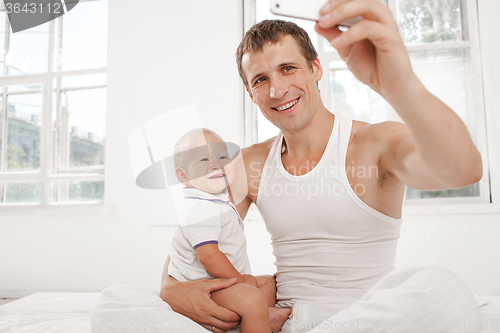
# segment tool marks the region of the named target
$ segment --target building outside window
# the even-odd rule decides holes
[[[80,0],[78,4],[64,15],[40,26],[16,33],[11,31],[6,10],[0,12],[0,205],[49,205],[73,203],[101,203],[104,197],[104,179],[106,124],[107,38],[108,0]],[[66,0],[67,5],[72,0]]]
[[[382,0],[392,11],[398,23],[401,35],[409,53],[414,71],[429,91],[434,94],[454,110],[466,124],[476,145],[482,154],[485,167],[483,179],[478,183],[459,189],[431,192],[407,188],[405,204],[440,203],[490,202],[490,188],[487,162],[486,129],[480,57],[480,49],[476,2],[471,0]],[[374,123],[390,120],[401,121],[394,109],[377,93],[354,77],[336,51],[322,36],[318,36],[314,30],[314,22],[272,15],[269,10],[269,0],[248,0],[245,5],[246,14],[245,25],[247,29],[256,22],[266,19],[283,19],[295,22],[308,32],[318,52],[324,73],[319,85],[324,104],[331,112],[343,114],[353,119]],[[262,116],[259,110],[246,95],[245,108],[245,117],[246,145],[263,141],[278,134],[278,129]]]

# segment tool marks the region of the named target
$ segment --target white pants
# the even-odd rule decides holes
[[[480,321],[478,304],[466,284],[454,273],[439,267],[413,267],[394,270],[384,277],[359,300],[346,309],[341,310],[332,305],[318,304],[296,304],[289,319],[282,328],[282,333],[300,333],[304,332],[319,333],[341,332],[346,333],[376,333],[380,332],[393,333],[406,333],[471,332],[480,332]]]
[[[479,323],[479,310],[475,299],[466,284],[454,273],[438,267],[415,267],[395,270],[384,277],[359,300],[347,309],[339,309],[332,305],[318,304],[296,304],[289,319],[282,328],[282,333],[300,333],[304,332],[317,333],[343,332],[397,333],[480,332]],[[161,332],[166,333],[205,333],[209,331],[189,319],[172,311],[168,305],[160,299],[158,293],[146,289],[127,286],[116,286],[104,290],[98,302],[91,312],[90,320],[93,333]]]

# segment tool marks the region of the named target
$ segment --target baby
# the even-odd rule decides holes
[[[235,207],[230,201],[228,191],[235,177],[235,171],[225,143],[219,135],[207,129],[196,129],[187,133],[179,140],[174,148],[175,173],[178,180],[185,186],[182,190],[184,195],[184,205],[180,218],[180,226],[174,234],[170,252],[169,275],[180,281],[219,278],[236,278],[238,283],[228,288],[212,292],[210,297],[219,305],[235,312],[241,317],[240,333],[266,333],[279,330],[290,313],[289,309],[274,309],[276,288],[274,278],[270,276],[250,276],[250,266],[246,251],[246,242],[243,231],[243,223]]]

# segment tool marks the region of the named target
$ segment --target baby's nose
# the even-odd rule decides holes
[[[213,162],[212,166],[212,170],[214,170],[221,169],[222,167],[222,165],[220,161],[217,160]]]

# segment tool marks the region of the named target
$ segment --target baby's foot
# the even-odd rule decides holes
[[[281,328],[287,319],[291,312],[291,309],[287,308],[275,308],[269,307],[269,315],[271,330],[273,332],[278,332],[282,329]]]

